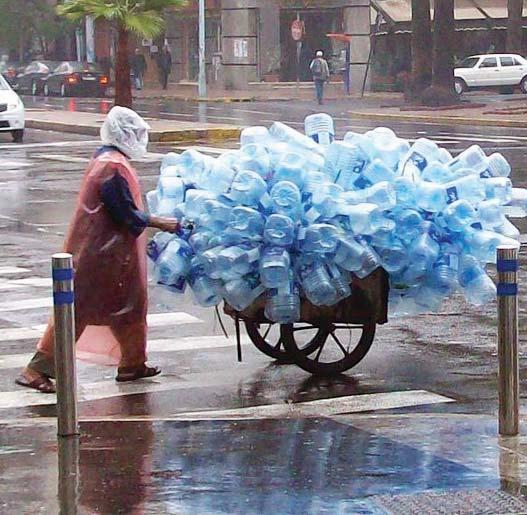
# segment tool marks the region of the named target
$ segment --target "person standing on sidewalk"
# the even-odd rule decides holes
[[[149,126],[137,113],[124,107],[114,107],[109,113],[101,129],[102,147],[96,151],[86,170],[73,217],[63,249],[74,256],[75,326],[78,357],[94,363],[118,366],[116,380],[121,382],[156,376],[160,373],[160,368],[146,366],[147,309],[146,228],[151,227],[174,234],[182,228],[177,220],[150,216],[143,211],[142,197],[138,177],[129,160],[142,158],[147,152]],[[19,385],[46,393],[55,393],[55,387],[51,379],[55,377],[54,350],[54,326],[51,320],[37,347],[37,352],[15,381]]]
[[[165,45],[163,49],[158,58],[159,74],[160,78],[160,82],[163,89],[166,90],[168,85],[168,79],[172,69],[172,59],[171,54],[169,48]]]
[[[143,90],[143,79],[147,66],[146,60],[143,54],[141,53],[139,48],[136,48],[133,56],[131,62],[131,66],[132,72],[134,76],[135,86],[137,90]]]
[[[311,62],[310,67],[315,85],[316,90],[316,94],[319,105],[323,104],[324,83],[329,80],[330,75],[329,68],[327,61],[323,57],[323,52],[320,50],[316,52],[316,58]]]

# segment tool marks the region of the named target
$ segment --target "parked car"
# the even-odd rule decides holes
[[[25,108],[20,98],[12,89],[5,79],[0,74],[0,132],[10,132],[15,142],[23,142],[25,122]]]
[[[52,70],[58,66],[59,62],[53,61],[33,61],[28,65],[17,75],[14,87],[20,92],[25,93],[29,93],[33,95],[37,95],[43,92],[43,80],[50,74]]]
[[[527,60],[520,55],[512,54],[486,54],[471,56],[466,58],[454,69],[455,83],[455,90],[459,94],[473,88],[498,87],[504,91],[511,92],[515,86],[519,86],[523,93],[527,93]]]
[[[109,84],[109,79],[97,65],[91,63],[72,61],[68,61],[60,64],[44,81],[43,90],[46,96],[57,94],[63,97],[76,95],[77,96],[105,96],[107,88]]]
[[[20,64],[12,62],[6,62],[2,67],[0,62],[0,67],[2,68],[1,72],[3,76],[9,84],[13,87],[16,83],[16,78],[20,70]]]

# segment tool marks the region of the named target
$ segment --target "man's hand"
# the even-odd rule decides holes
[[[177,219],[156,217],[150,216],[150,226],[158,229],[163,232],[176,233],[181,230],[181,223]]]

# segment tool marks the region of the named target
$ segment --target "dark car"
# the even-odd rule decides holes
[[[92,63],[72,61],[68,61],[60,64],[44,81],[43,91],[46,96],[57,94],[63,97],[70,96],[105,96],[109,81],[108,76],[96,65]]]
[[[40,61],[34,61],[27,65],[17,76],[14,85],[19,93],[29,93],[33,95],[37,95],[43,92],[43,88],[44,80],[59,63],[55,61],[47,61],[44,60]]]

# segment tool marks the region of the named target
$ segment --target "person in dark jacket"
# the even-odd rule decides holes
[[[158,62],[160,81],[162,88],[166,91],[168,84],[168,78],[171,72],[172,68],[172,59],[170,51],[168,46],[164,46],[164,47],[158,58]]]
[[[147,66],[146,60],[144,56],[140,51],[137,47],[131,61],[131,70],[134,76],[135,86],[137,90],[142,90],[144,84],[143,79]]]
[[[329,67],[327,61],[323,57],[323,51],[317,51],[315,59],[311,63],[310,67],[315,85],[317,99],[320,106],[323,102],[323,94],[324,86],[325,82],[329,81],[330,76]]]

